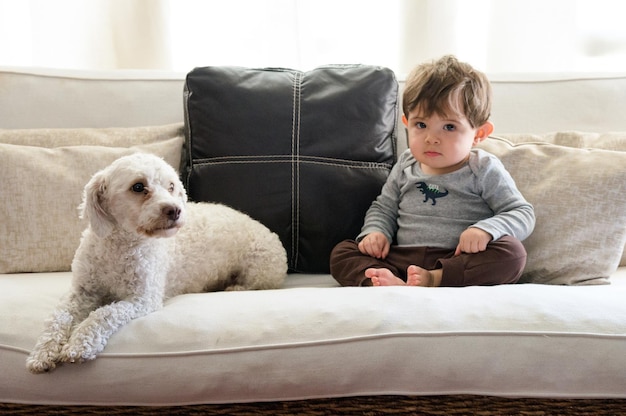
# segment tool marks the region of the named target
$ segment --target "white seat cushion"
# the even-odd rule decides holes
[[[32,375],[25,369],[25,361],[46,319],[70,284],[70,273],[0,275],[0,398],[1,402],[159,405],[261,401],[376,394],[454,394],[469,393],[514,396],[560,397],[624,397],[626,358],[626,303],[626,268],[611,277],[612,285],[568,287],[532,284],[458,288],[338,288],[329,275],[289,275],[284,289],[255,292],[226,292],[184,295],[169,300],[163,309],[131,323],[112,337],[103,354],[93,362],[63,365],[50,374]]]

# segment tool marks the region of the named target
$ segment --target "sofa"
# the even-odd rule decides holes
[[[94,361],[63,365],[48,374],[30,375],[24,363],[47,318],[71,284],[70,261],[84,223],[77,217],[81,191],[90,175],[124,153],[139,151],[156,153],[180,169],[189,133],[184,105],[186,74],[155,71],[80,71],[37,68],[0,68],[0,402],[33,405],[161,406],[289,401],[366,396],[482,395],[511,398],[626,399],[626,116],[626,74],[490,74],[494,92],[493,114],[494,136],[481,145],[501,158],[536,211],[537,228],[524,243],[529,254],[527,268],[520,284],[483,287],[447,288],[390,287],[340,287],[327,272],[293,271],[279,290],[187,294],[167,300],[163,309],[134,321],[112,336],[103,353]],[[406,149],[406,135],[398,123],[393,134],[397,153]]]

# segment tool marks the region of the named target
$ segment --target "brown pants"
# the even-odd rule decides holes
[[[416,265],[428,270],[439,269],[443,270],[441,286],[457,286],[491,285],[515,283],[519,280],[526,262],[526,250],[519,240],[508,235],[490,243],[485,251],[471,254],[463,253],[454,257],[454,250],[437,248],[406,246],[392,246],[388,255],[385,259],[377,259],[360,252],[357,243],[352,240],[346,240],[336,245],[331,254],[330,261],[330,270],[333,277],[343,286],[359,286],[370,283],[363,273],[369,268],[386,268],[390,270],[397,276],[406,281],[406,271],[409,265]]]

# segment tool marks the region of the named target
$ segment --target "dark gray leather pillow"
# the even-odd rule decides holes
[[[277,68],[257,69],[234,67],[214,67],[196,68],[187,75],[184,98],[186,139],[182,169],[190,200],[220,202],[245,212],[278,234],[287,251],[290,270],[294,272],[327,273],[329,269],[329,253],[337,242],[358,235],[366,211],[379,192],[396,158],[396,133],[398,102],[398,85],[392,70],[380,67],[359,65],[324,66],[307,72]]]

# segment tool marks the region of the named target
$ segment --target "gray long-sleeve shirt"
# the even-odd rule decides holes
[[[507,234],[522,241],[530,235],[536,223],[532,205],[526,201],[517,188],[515,182],[498,158],[480,149],[472,149],[468,162],[459,170],[443,175],[427,175],[421,170],[420,165],[408,150],[400,155],[379,195],[366,213],[364,224],[357,240],[374,231],[382,232],[392,242],[401,245],[447,248],[453,249],[457,246],[460,234],[469,227],[477,227],[491,234],[494,241]]]

